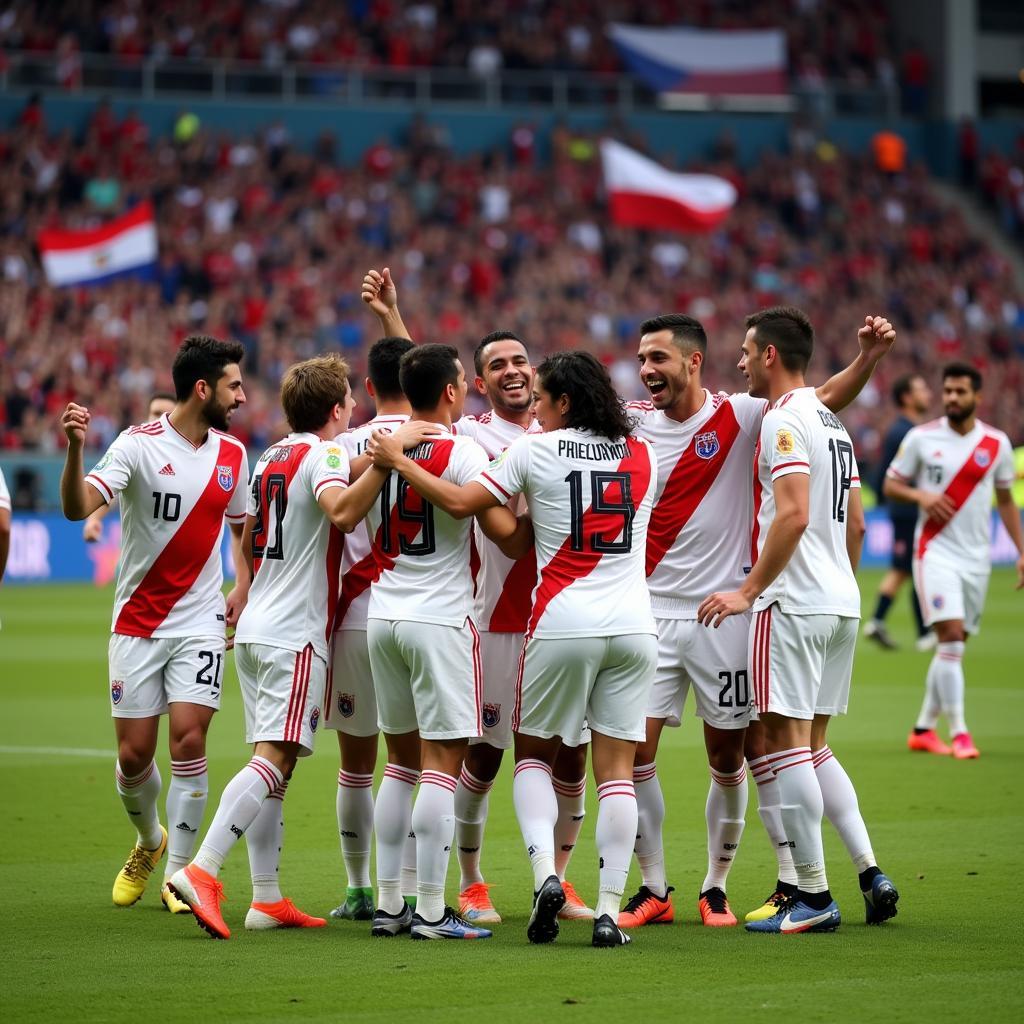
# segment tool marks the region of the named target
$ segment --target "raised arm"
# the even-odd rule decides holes
[[[60,420],[68,440],[68,447],[60,484],[62,511],[69,521],[81,521],[106,503],[106,498],[97,488],[85,480],[83,455],[90,416],[88,409],[70,402]]]
[[[383,336],[404,338],[412,340],[399,312],[397,304],[397,289],[391,276],[389,268],[385,267],[380,271],[370,269],[364,277],[361,289],[361,298],[374,313],[380,323]]]
[[[860,351],[852,363],[832,377],[816,390],[817,398],[832,411],[837,412],[849,405],[861,391],[873,373],[879,361],[888,353],[895,341],[896,333],[890,322],[882,316],[866,316],[864,325],[859,329],[857,338]]]

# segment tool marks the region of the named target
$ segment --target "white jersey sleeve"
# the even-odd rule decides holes
[[[12,510],[10,493],[7,486],[2,469],[0,469],[0,509]]]
[[[488,458],[480,444],[457,445],[453,451],[448,470],[450,480],[457,485],[462,486],[475,480],[488,466]]]
[[[136,469],[139,443],[138,438],[127,429],[119,435],[85,478],[104,498],[108,504],[128,486]]]
[[[922,434],[919,428],[912,428],[904,437],[894,457],[886,471],[886,475],[900,482],[913,484],[917,479],[921,468],[921,444]]]
[[[529,472],[531,439],[524,437],[515,442],[486,467],[482,468],[478,480],[490,493],[503,502],[525,491]]]
[[[775,481],[791,474],[810,475],[810,440],[802,417],[784,407],[773,410],[765,415],[761,432],[762,453],[769,470],[771,480]]]
[[[994,483],[996,488],[1003,489],[1010,489],[1016,481],[1016,469],[1013,448],[1007,435],[1000,431],[998,432],[1000,439],[1000,446],[994,471]]]

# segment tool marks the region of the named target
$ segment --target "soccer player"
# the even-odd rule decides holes
[[[239,366],[243,346],[205,336],[186,337],[173,362],[175,407],[156,421],[124,430],[88,475],[83,474],[83,453],[90,416],[88,409],[70,402],[61,418],[69,446],[61,482],[62,509],[68,519],[78,522],[121,495],[122,541],[109,650],[110,698],[118,745],[115,786],[139,838],[113,886],[113,903],[129,907],[142,897],[148,878],[167,850],[167,877],[190,860],[207,799],[206,732],[221,699],[226,625],[232,626],[248,595],[249,577],[246,566],[236,564],[237,584],[224,604],[220,544],[224,519],[239,538],[245,516],[247,460],[244,446],[226,432],[234,412],[245,400]],[[172,778],[166,804],[171,837],[157,818],[161,778],[154,760],[160,718],[168,714]],[[164,885],[161,899],[173,913],[188,910]]]
[[[912,429],[888,469],[885,485],[886,496],[898,501],[913,502],[920,508],[914,541],[914,579],[926,623],[935,631],[938,643],[926,676],[924,701],[915,727],[908,739],[909,748],[943,755],[951,752],[934,731],[940,715],[946,716],[952,738],[952,755],[960,760],[979,757],[964,717],[964,678],[962,662],[967,636],[978,632],[990,571],[990,512],[994,490],[999,514],[1017,550],[1018,589],[1024,587],[1024,545],[1020,517],[1010,490],[1015,478],[1014,455],[1007,435],[977,419],[976,411],[982,386],[981,374],[972,366],[957,363],[944,367],[941,385],[945,417]]]
[[[102,522],[114,506],[114,502],[102,505],[87,517],[83,526],[83,539],[89,543],[98,542],[102,535]],[[166,413],[170,413],[173,409],[175,404],[174,395],[166,392],[157,392],[152,395],[148,404],[146,423],[158,420]]]
[[[244,921],[247,930],[324,926],[325,920],[307,915],[281,894],[277,875],[283,833],[282,802],[298,757],[311,754],[323,702],[342,551],[342,532],[350,532],[361,522],[387,476],[373,467],[349,487],[349,460],[335,437],[347,428],[354,404],[348,382],[349,366],[340,358],[329,354],[292,365],[284,375],[280,401],[292,432],[264,452],[254,468],[242,548],[255,569],[248,602],[239,618],[234,640],[246,722],[246,742],[254,745],[252,758],[229,782],[195,860],[171,876],[170,886],[192,909],[199,925],[215,938],[227,939],[231,935],[219,908],[225,896],[217,875],[238,838],[247,837],[254,898]]]
[[[325,728],[337,731],[340,755],[336,809],[342,855],[347,875],[346,901],[331,911],[332,918],[369,921],[374,914],[373,892],[369,873],[374,811],[373,776],[378,750],[378,715],[366,637],[370,585],[376,569],[365,519],[346,539],[342,563],[341,591],[337,610],[325,705]],[[365,389],[376,405],[376,416],[367,423],[336,438],[351,460],[362,455],[373,430],[398,431],[409,419],[410,410],[398,380],[401,357],[415,346],[403,337],[385,337],[376,341],[368,351]],[[415,844],[410,841],[413,852],[411,872],[403,867],[403,894],[415,893]]]
[[[396,472],[390,475],[368,521],[376,567],[367,613],[367,638],[381,729],[385,734],[389,760],[376,799],[374,819],[377,847],[378,904],[370,933],[387,937],[409,931],[415,939],[489,939],[491,931],[466,923],[444,900],[444,885],[454,833],[454,795],[468,739],[482,732],[482,684],[479,659],[479,635],[473,620],[473,574],[469,571],[471,527],[424,500]],[[415,417],[435,426],[436,432],[411,451],[408,459],[428,476],[462,484],[476,478],[488,462],[485,453],[473,440],[452,434],[452,422],[462,414],[467,385],[457,351],[447,345],[422,345],[404,354],[400,367],[400,384]],[[478,521],[494,540],[509,544],[507,554],[525,553],[533,536],[505,507],[482,514]],[[401,851],[412,826],[417,852],[417,899],[415,915],[401,896]]]
[[[838,830],[858,870],[868,924],[880,923],[896,913],[897,890],[877,866],[851,781],[824,741],[830,716],[846,712],[861,600],[851,564],[859,551],[859,538],[850,539],[851,489],[860,489],[853,447],[842,423],[803,381],[813,349],[813,328],[804,313],[792,307],[775,307],[748,317],[740,368],[748,380],[750,394],[772,403],[762,422],[755,458],[757,484],[751,572],[737,590],[710,594],[697,609],[698,621],[717,628],[730,617],[754,608],[749,657],[754,694],[780,793],[782,817],[797,876],[797,892],[770,917],[746,923],[748,931],[786,933],[836,930],[842,918],[828,888],[821,832],[823,811]]]
[[[638,745],[633,777],[639,810],[639,826],[635,850],[643,883],[619,916],[622,928],[673,921],[674,910],[667,881],[662,834],[665,806],[656,768],[656,754],[664,726],[679,726],[688,691],[693,686],[697,715],[701,717],[711,779],[705,808],[708,839],[708,864],[697,902],[702,922],[711,927],[737,924],[726,897],[727,878],[743,831],[747,800],[747,772],[744,766],[745,743],[750,774],[757,784],[759,811],[780,863],[776,894],[796,885],[792,862],[778,809],[779,799],[770,760],[746,732],[751,708],[747,656],[748,616],[735,616],[711,632],[696,623],[697,608],[707,592],[740,587],[750,567],[751,494],[750,467],[767,402],[746,394],[713,394],[702,386],[701,373],[708,344],[701,322],[683,314],[667,314],[642,323],[638,370],[652,401],[629,405],[640,436],[652,441],[659,465],[659,482],[647,545],[646,568],[659,641],[659,661],[647,716],[645,741]],[[819,398],[832,409],[842,408],[857,395],[892,342],[889,323],[883,317],[868,317],[858,334],[858,358],[816,391]],[[764,908],[747,916],[774,913],[771,897]]]
[[[917,519],[917,509],[908,502],[894,501],[886,504],[893,531],[891,566],[881,582],[874,614],[864,626],[864,636],[872,640],[885,650],[894,650],[898,646],[892,639],[885,625],[886,616],[903,583],[911,576],[914,533]],[[879,462],[879,473],[876,492],[884,496],[886,472],[908,431],[923,422],[931,405],[932,393],[923,376],[914,374],[900,377],[893,386],[892,397],[901,414],[887,432]],[[911,605],[918,631],[917,648],[924,651],[934,646],[935,636],[924,624],[916,590],[910,585]]]
[[[433,477],[400,453],[390,439],[376,434],[370,451],[397,469],[428,500],[460,518],[503,505],[518,494],[525,494],[536,537],[537,574],[513,713],[516,763],[512,796],[535,876],[534,904],[526,933],[531,943],[554,941],[565,893],[555,869],[555,825],[559,814],[551,771],[563,740],[576,741],[586,719],[593,734],[593,765],[600,802],[596,833],[600,865],[600,893],[594,921],[593,946],[622,946],[631,940],[616,924],[636,831],[637,807],[631,775],[636,742],[644,736],[643,714],[655,667],[657,647],[644,572],[644,551],[658,468],[649,442],[632,437],[629,420],[604,367],[588,352],[568,352],[547,358],[538,369],[533,387],[535,414],[543,434],[519,438],[470,484],[457,488]]]

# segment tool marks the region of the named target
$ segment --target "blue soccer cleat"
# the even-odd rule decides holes
[[[813,908],[801,901],[795,899],[788,901],[774,916],[761,920],[748,922],[745,926],[746,931],[775,934],[796,934],[806,932],[834,932],[841,923],[840,911],[834,899],[823,911]]]
[[[485,939],[492,937],[492,932],[488,929],[469,924],[450,907],[445,907],[443,917],[437,922],[427,922],[418,914],[413,914],[411,929],[411,938],[418,940],[445,939],[458,939],[462,940]]]
[[[880,924],[897,915],[896,904],[899,898],[899,894],[891,880],[884,874],[878,874],[872,880],[870,889],[861,891],[865,901],[866,917],[866,923],[870,925]]]

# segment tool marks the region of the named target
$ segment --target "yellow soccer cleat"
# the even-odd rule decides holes
[[[161,890],[161,899],[166,910],[173,914],[184,914],[193,913],[188,904],[179,899],[169,888],[165,880]]]
[[[765,920],[776,915],[780,910],[796,893],[796,887],[778,881],[776,891],[771,894],[762,906],[746,914],[744,919],[747,923]]]
[[[143,895],[148,879],[165,852],[167,844],[167,831],[161,826],[162,839],[159,847],[154,850],[148,850],[136,844],[124,866],[115,879],[112,894],[114,905],[126,907],[135,904]]]

